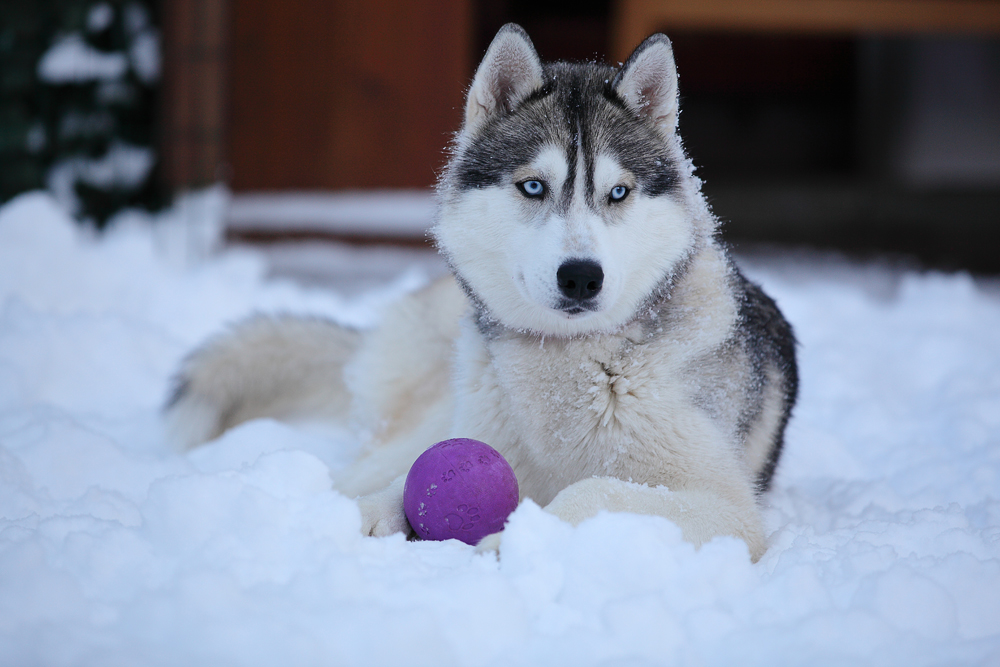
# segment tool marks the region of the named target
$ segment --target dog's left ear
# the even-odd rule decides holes
[[[477,70],[467,98],[464,132],[474,131],[490,116],[497,113],[509,113],[518,101],[542,85],[543,81],[542,65],[530,39],[524,30],[516,24],[508,23],[499,30]]]
[[[639,45],[624,64],[612,82],[613,89],[638,115],[650,118],[665,136],[675,131],[677,118],[677,74],[670,41],[664,34],[654,34]]]

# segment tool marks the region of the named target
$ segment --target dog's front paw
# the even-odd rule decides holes
[[[394,483],[385,489],[359,498],[358,503],[361,514],[362,522],[361,530],[363,535],[377,537],[385,536],[400,532],[410,533],[410,527],[404,511],[402,491],[402,485]]]
[[[475,547],[477,553],[498,553],[501,545],[502,531],[485,536]]]

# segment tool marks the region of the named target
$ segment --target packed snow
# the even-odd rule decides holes
[[[154,224],[141,214],[120,215],[101,237],[75,224],[43,193],[25,194],[0,208],[0,665],[857,665],[1000,665],[1000,297],[994,285],[959,274],[926,273],[815,255],[774,253],[749,257],[748,270],[778,301],[799,334],[802,390],[766,513],[771,547],[759,563],[751,565],[743,542],[721,537],[696,550],[664,518],[603,514],[572,528],[525,501],[511,517],[499,559],[457,542],[407,542],[404,537],[362,538],[357,503],[330,490],[330,474],[359,452],[359,440],[351,431],[290,426],[267,420],[252,421],[185,455],[166,444],[159,413],[181,356],[227,324],[256,311],[321,314],[355,326],[371,326],[385,304],[424,281],[422,269],[403,270],[375,289],[352,294],[271,278],[265,256],[246,250],[207,251],[217,237],[221,192],[190,197]]]

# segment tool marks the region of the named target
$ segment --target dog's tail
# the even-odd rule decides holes
[[[228,332],[211,340],[185,359],[176,378],[174,392],[164,408],[169,436],[176,446],[187,449],[215,438],[231,427],[253,418],[345,420],[350,412],[350,396],[344,381],[343,368],[360,344],[360,333],[323,319],[286,316],[255,316],[235,326]]]

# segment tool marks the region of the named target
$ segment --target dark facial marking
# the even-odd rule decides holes
[[[545,85],[530,94],[508,113],[495,114],[486,121],[472,140],[469,148],[456,158],[451,167],[457,177],[457,184],[462,190],[483,188],[504,184],[516,167],[530,162],[547,142],[551,141],[551,127],[545,122],[546,112],[544,103],[554,90],[553,86]]]
[[[560,207],[567,207],[576,187],[576,166],[579,159],[584,159],[585,189],[588,201],[604,200],[606,192],[595,198],[594,159],[598,153],[605,152],[616,158],[636,179],[636,186],[644,195],[654,197],[671,193],[679,182],[671,151],[650,121],[637,116],[614,91],[610,84],[615,72],[612,68],[593,64],[552,63],[544,66],[546,83],[519,102],[508,112],[497,113],[483,124],[467,146],[449,168],[459,189],[475,189],[508,184],[513,171],[536,158],[543,147],[550,144],[565,147],[568,173],[559,202]]]
[[[579,153],[578,147],[580,128],[577,126],[572,129],[569,143],[567,147],[567,175],[563,185],[563,189],[560,204],[560,210],[563,212],[568,211],[573,197]],[[572,120],[567,118],[567,126]]]

